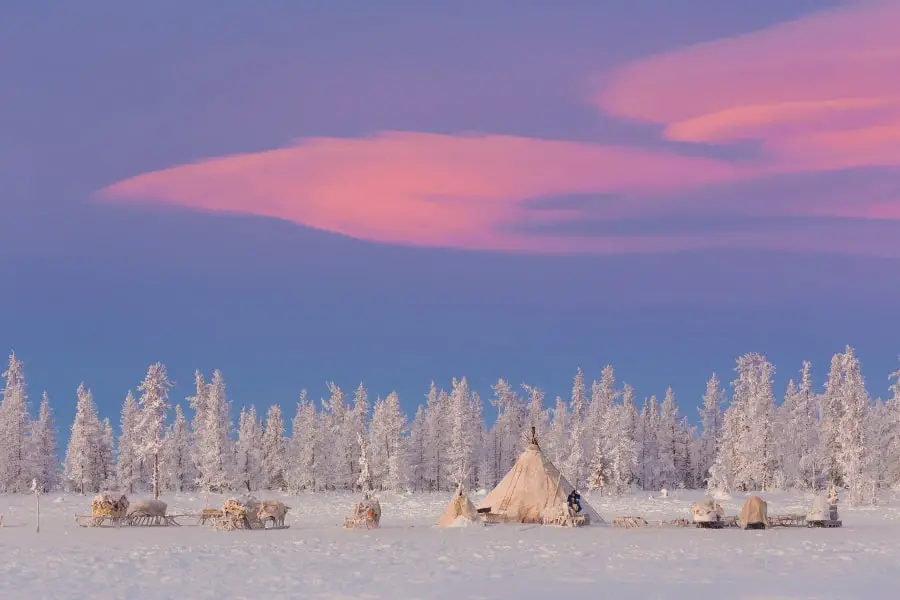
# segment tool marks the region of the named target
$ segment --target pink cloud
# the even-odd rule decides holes
[[[683,247],[688,241],[535,237],[503,232],[506,227],[526,221],[578,218],[577,211],[557,210],[528,211],[521,206],[522,200],[580,193],[622,193],[652,195],[738,180],[749,176],[744,168],[718,161],[616,147],[498,135],[457,136],[391,132],[364,139],[311,138],[289,148],[212,159],[142,175],[111,185],[102,192],[109,201],[152,200],[195,209],[270,216],[361,239],[413,245],[516,251],[632,251],[637,247]]]
[[[900,3],[896,0],[869,0],[817,13],[752,33],[704,43],[635,62],[618,70],[595,99],[598,106],[613,116],[662,125],[664,138],[677,141],[724,143],[757,139],[768,152],[770,173],[837,170],[862,166],[900,166],[897,135],[900,113]]]
[[[362,139],[308,138],[291,147],[210,159],[132,177],[103,189],[100,197],[112,202],[157,202],[191,209],[272,217],[364,240],[410,245],[518,252],[659,252],[708,248],[768,248],[900,256],[898,243],[867,235],[862,229],[832,224],[791,232],[626,236],[535,235],[515,232],[515,225],[578,220],[583,215],[577,210],[527,210],[522,201],[576,194],[626,195],[631,201],[611,203],[600,217],[609,220],[680,213],[691,191],[786,174],[900,165],[900,8],[898,0],[882,0],[852,4],[737,37],[713,41],[637,61],[616,71],[595,99],[598,107],[616,117],[661,125],[663,139],[700,144],[754,141],[764,150],[761,160],[737,162],[683,156],[667,151],[500,135],[444,135],[409,132],[386,132]],[[765,203],[766,216],[827,216],[900,221],[900,203],[892,198],[860,196],[822,204],[813,196],[785,198],[782,203]]]

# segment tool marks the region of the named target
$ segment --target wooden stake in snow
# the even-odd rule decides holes
[[[41,491],[40,487],[37,483],[36,479],[32,479],[31,490],[35,496],[36,500],[36,532],[39,533],[40,531],[40,499]]]

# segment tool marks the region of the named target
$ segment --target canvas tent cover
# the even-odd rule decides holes
[[[545,457],[537,444],[532,443],[522,453],[511,470],[500,482],[478,505],[478,509],[490,509],[491,515],[498,515],[501,521],[517,523],[541,523],[543,515],[555,515],[566,506],[567,498],[574,488]],[[587,524],[598,524],[604,522],[598,513],[582,498],[582,513],[587,519]]]
[[[742,508],[740,515],[740,524],[741,528],[746,529],[749,524],[762,523],[766,528],[770,527],[767,517],[767,503],[758,496],[751,496],[745,503]]]
[[[473,522],[479,521],[479,516],[474,505],[468,497],[461,491],[457,491],[448,504],[438,523],[439,527],[449,527],[454,525],[460,517]]]
[[[692,516],[694,522],[710,522],[719,521],[723,515],[722,507],[716,503],[711,499],[695,503],[691,507]]]

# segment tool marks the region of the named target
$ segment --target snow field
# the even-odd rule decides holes
[[[825,598],[890,598],[900,577],[900,499],[885,496],[880,507],[863,510],[842,508],[843,529],[777,529],[766,531],[663,529],[622,530],[604,526],[576,529],[516,525],[441,529],[433,527],[450,494],[380,495],[384,515],[381,530],[344,531],[340,524],[358,497],[342,493],[293,496],[259,493],[259,498],[280,498],[291,507],[287,530],[220,532],[208,527],[92,529],[75,526],[73,513],[88,514],[90,497],[52,494],[42,498],[41,533],[34,532],[34,498],[26,496],[0,496],[5,525],[0,531],[0,598],[248,598],[361,598],[557,598],[700,598],[758,600]],[[685,492],[663,499],[642,494],[619,498],[586,498],[607,519],[632,513],[653,520],[687,516],[690,504],[702,496],[697,492]],[[796,494],[763,494],[771,513],[806,512],[812,499]],[[171,513],[196,512],[205,504],[201,494],[165,495]],[[744,495],[721,501],[728,515],[738,512]],[[210,496],[210,506],[219,505],[224,497]]]

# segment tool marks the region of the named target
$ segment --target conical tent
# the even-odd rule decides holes
[[[468,521],[476,522],[479,520],[479,516],[474,505],[460,487],[446,507],[442,515],[437,524],[440,527],[449,527],[455,525],[460,517]]]
[[[516,523],[543,523],[542,517],[558,514],[566,509],[568,495],[575,489],[560,473],[556,467],[544,456],[535,438],[522,453],[511,470],[491,492],[478,505],[478,510],[490,509],[490,518],[501,522]],[[582,499],[582,512],[588,524],[596,524],[604,522],[598,513]]]
[[[767,518],[767,503],[758,496],[751,496],[744,504],[741,511],[739,521],[742,529],[746,529],[751,525],[761,525],[766,528],[771,527]]]

